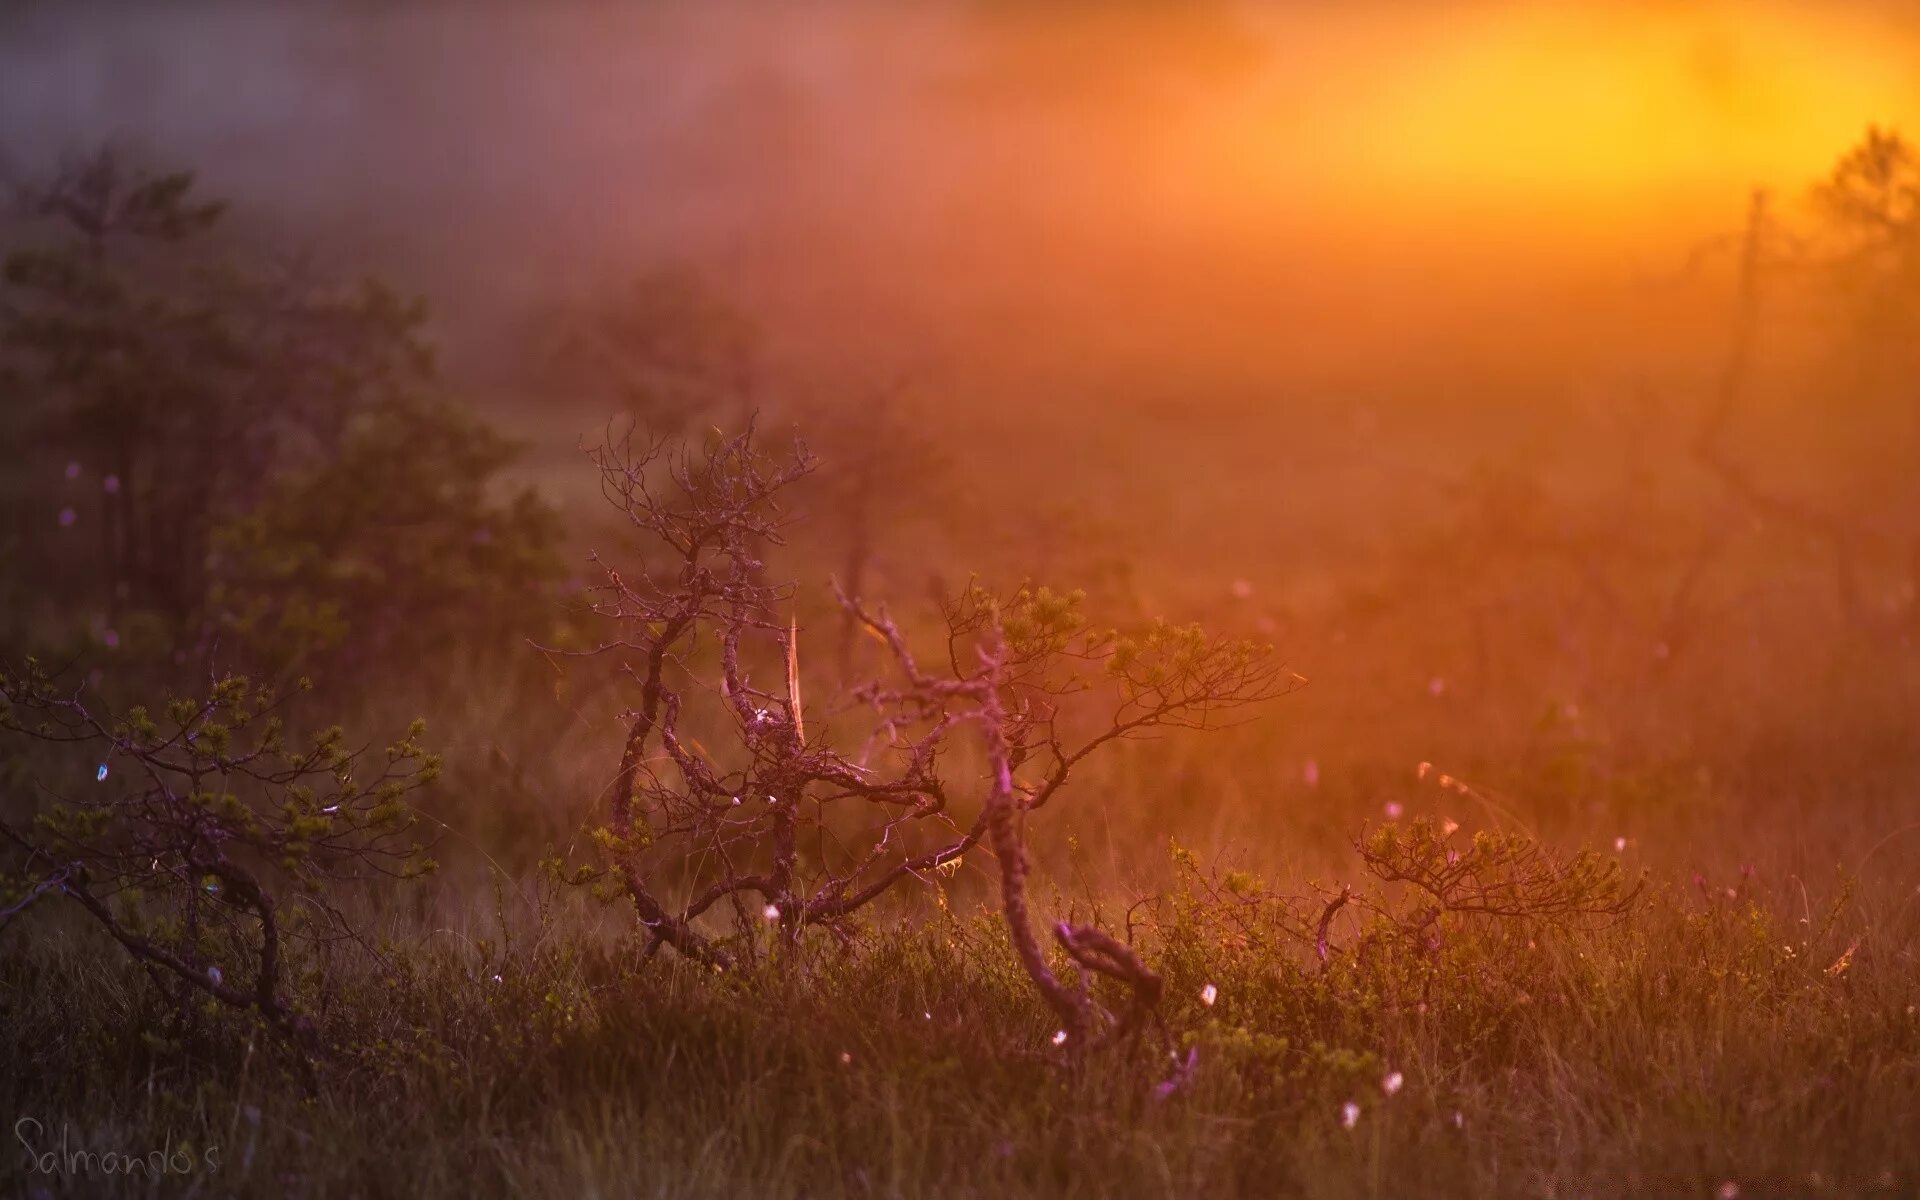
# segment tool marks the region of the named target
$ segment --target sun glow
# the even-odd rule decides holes
[[[1801,188],[1872,123],[1911,128],[1920,109],[1920,83],[1910,34],[1837,13],[1701,6],[1568,6],[1432,10],[1387,22],[1376,9],[1308,48],[1307,29],[1275,30],[1276,42],[1300,47],[1294,58],[1211,130],[1217,163],[1257,197],[1334,197],[1357,218],[1371,220],[1409,206],[1532,207],[1581,216],[1625,201],[1637,207],[1712,196],[1717,204],[1753,185]]]
[[[1625,16],[1561,11],[1489,18],[1435,46],[1430,58],[1398,72],[1376,102],[1362,106],[1382,168],[1421,177],[1475,180],[1486,186],[1568,188],[1594,194],[1744,177],[1760,182],[1797,180],[1820,170],[1871,121],[1891,121],[1911,107],[1913,92],[1897,58],[1867,41],[1864,29],[1802,18],[1727,22],[1676,13]]]

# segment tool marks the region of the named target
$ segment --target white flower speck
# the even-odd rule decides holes
[[[781,911],[777,905],[770,903],[763,908],[763,917],[768,921],[776,921],[780,919],[781,915]]]
[[[1438,697],[1444,694],[1446,690],[1446,683],[1443,678],[1436,676],[1429,681],[1428,688],[1430,695]]]
[[[1212,983],[1207,983],[1201,991],[1200,997],[1204,1005],[1212,1006],[1218,998],[1218,988]]]
[[[108,778],[109,772],[109,765],[103,762],[97,766],[95,777],[97,782],[103,782]]]
[[[1624,852],[1627,845],[1627,839],[1623,836],[1617,836],[1614,842],[1614,847],[1617,852]]]
[[[207,977],[213,984],[217,986],[221,984],[223,980],[223,974],[220,968],[216,965],[207,967]]]
[[[1724,1181],[1715,1192],[1719,1200],[1736,1200],[1741,1193],[1737,1183],[1730,1181]]]
[[[1396,1094],[1404,1086],[1404,1077],[1401,1072],[1395,1071],[1385,1076],[1382,1081],[1383,1092],[1390,1097]]]
[[[1348,1129],[1352,1129],[1356,1126],[1361,1114],[1360,1106],[1356,1102],[1351,1101],[1344,1103],[1341,1109],[1341,1121],[1343,1126]]]
[[[842,1065],[850,1065],[852,1058],[850,1052],[843,1051],[840,1055],[840,1061]]]
[[[1051,1041],[1053,1045],[1058,1046],[1062,1045],[1067,1041],[1068,1037],[1067,1031],[1062,1029],[1056,1031],[1052,1036]]]
[[[1384,806],[1384,813],[1390,819],[1398,819],[1403,813],[1403,807],[1399,802],[1389,801]]]

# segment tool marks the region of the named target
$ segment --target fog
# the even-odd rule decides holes
[[[1825,1195],[1920,1194],[1920,823],[1920,3],[1915,0],[632,0],[0,1],[0,939],[0,1093],[32,1172],[149,1163],[109,1147],[223,1151],[215,1191],[239,1195],[707,1195]]]
[[[201,171],[206,182],[294,241],[355,258],[426,292],[448,318],[448,338],[670,259],[699,268],[772,326],[814,347],[922,366],[985,354],[1025,356],[1044,327],[1047,358],[1097,358],[1110,370],[1257,350],[1266,367],[1339,374],[1391,343],[1400,357],[1573,354],[1679,267],[1699,240],[1737,227],[1750,186],[1799,189],[1871,121],[1893,124],[1916,107],[1914,17],[1895,8],[1667,3],[1553,6],[1471,4],[1022,6],[477,5],[13,5],[0,21],[0,141],[19,176],[108,138]]]
[[[769,368],[762,404],[800,393],[854,405],[908,380],[1002,523],[1107,555],[1214,596],[1236,576],[1266,572],[1310,593],[1416,529],[1442,493],[1484,467],[1518,464],[1556,490],[1608,489],[1631,441],[1666,453],[1659,479],[1710,498],[1684,455],[1730,343],[1737,239],[1756,187],[1785,225],[1803,221],[1809,190],[1869,125],[1920,126],[1920,17],[1898,5],[1646,3],[1240,4],[624,5],[582,2],[544,5],[13,5],[0,22],[0,145],[15,179],[38,178],[63,156],[112,141],[159,165],[193,167],[248,235],[390,279],[430,300],[453,379],[531,447],[535,481],[569,504],[582,484],[575,447],[608,413],[527,359],[548,313],[602,298],[665,265],[688,271],[759,324]],[[1744,436],[1753,454],[1840,482],[1855,472],[1857,446],[1807,456],[1806,429],[1822,429],[1830,328],[1773,298]],[[976,522],[941,520],[970,561],[1013,569],[978,544]]]

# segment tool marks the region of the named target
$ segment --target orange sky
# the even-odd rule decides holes
[[[1306,65],[1311,115],[1263,107],[1257,91],[1212,119],[1200,157],[1216,157],[1251,184],[1251,197],[1301,183],[1319,193],[1418,197],[1421,204],[1478,207],[1484,212],[1552,208],[1563,215],[1593,217],[1621,205],[1710,202],[1730,188],[1757,184],[1798,190],[1871,122],[1908,126],[1920,107],[1920,60],[1911,34],[1888,16],[1824,4],[1406,5],[1391,13],[1377,6],[1298,34],[1328,39],[1318,63]],[[1278,139],[1311,150],[1304,155],[1276,153]],[[1287,18],[1275,20],[1276,41],[1287,41]],[[1277,93],[1286,87],[1277,69],[1265,84]]]
[[[1355,330],[1354,344],[1492,299],[1510,309],[1672,269],[1700,239],[1738,226],[1751,185],[1778,187],[1788,210],[1872,121],[1920,132],[1920,12],[1910,4],[1678,0],[1269,2],[815,4],[806,6],[567,3],[489,6],[476,2],[375,5],[22,5],[0,12],[0,144],[19,169],[110,136],[201,169],[212,186],[322,247],[361,251],[373,268],[413,279],[452,309],[603,284],[669,257],[708,271],[743,295],[811,314],[848,310],[848,329],[898,340],[866,316],[911,313],[944,338],[967,327],[1090,331],[1089,357],[1197,337],[1230,320]]]

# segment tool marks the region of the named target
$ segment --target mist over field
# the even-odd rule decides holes
[[[3,114],[16,173],[110,137],[186,162],[287,237],[403,272],[447,306],[495,316],[666,257],[706,267],[787,328],[813,316],[853,353],[905,335],[919,354],[937,354],[944,338],[1031,351],[1036,318],[1083,356],[1115,344],[1142,358],[1245,350],[1256,335],[1289,366],[1321,366],[1362,338],[1521,349],[1468,323],[1487,309],[1531,313],[1530,332],[1565,341],[1580,321],[1539,307],[1669,276],[1694,243],[1737,224],[1750,186],[1800,189],[1870,120],[1896,125],[1920,100],[1910,61],[1914,19],[1897,6],[1360,4],[1335,15],[1317,6],[839,5],[804,14],[751,5],[661,6],[575,3],[552,6],[13,5],[8,9]]]
[[[595,297],[661,265],[689,269],[763,325],[770,352],[817,390],[848,392],[909,376],[999,430],[1011,411],[1057,449],[1048,413],[1134,415],[1235,402],[1278,422],[1291,410],[1547,411],[1556,426],[1642,387],[1660,390],[1665,408],[1689,404],[1723,339],[1729,256],[1698,261],[1702,246],[1739,229],[1750,187],[1774,187],[1788,209],[1870,121],[1897,126],[1916,106],[1911,17],[1898,7],[1670,4],[1537,7],[1490,4],[1197,6],[843,5],[804,14],[752,6],[580,4],[549,6],[14,5],[7,14],[0,107],[13,174],[24,177],[109,138],[198,171],[211,190],[239,201],[244,228],[282,247],[311,247],[427,295],[440,317],[434,334],[515,427],[570,449],[578,423],[549,418],[562,389],[500,379],[506,355],[550,307]]]
[[[55,3],[15,0],[0,24],[0,1017],[22,1194],[96,1194],[103,1163],[191,1129],[181,1187],[222,1195],[1918,1195],[1920,1171],[1920,147],[1920,11],[1905,3],[1667,0],[1191,3]]]

